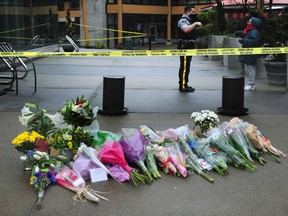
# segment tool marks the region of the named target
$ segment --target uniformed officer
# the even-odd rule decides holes
[[[191,5],[187,5],[184,9],[184,13],[178,22],[178,44],[177,48],[180,49],[194,49],[197,36],[195,29],[200,26],[202,26],[202,23],[197,20],[195,6]],[[190,70],[190,65],[192,57],[193,56],[180,56],[179,80],[179,91],[182,92],[193,92],[196,90],[190,86],[188,86],[188,78]]]

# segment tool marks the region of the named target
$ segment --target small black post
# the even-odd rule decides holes
[[[97,111],[100,113],[98,114],[109,115],[121,115],[126,114],[128,109],[124,107],[124,103],[125,83],[125,77],[123,76],[105,76],[103,79],[103,102],[102,107],[104,109]]]
[[[149,50],[151,50],[151,36],[149,34],[149,40],[148,38],[149,44]]]
[[[224,78],[223,76],[222,87],[222,107],[218,108],[218,110],[220,114],[233,115],[244,115],[249,110],[246,108],[244,108],[244,87],[245,77],[241,76],[237,77],[229,76],[225,76]]]

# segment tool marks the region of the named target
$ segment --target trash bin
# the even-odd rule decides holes
[[[229,115],[243,115],[247,113],[248,109],[244,107],[244,89],[245,77],[241,76],[233,77],[235,76],[224,76],[222,80],[222,107],[219,107],[218,110],[220,114]]]
[[[126,38],[125,41],[125,49],[130,50],[134,49],[133,48],[133,42],[132,38]]]
[[[102,109],[98,110],[99,114],[108,115],[119,115],[126,114],[128,110],[128,109],[124,107],[124,103],[125,85],[125,77],[123,76],[107,76],[103,77],[103,100]]]

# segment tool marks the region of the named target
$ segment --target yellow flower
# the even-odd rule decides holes
[[[71,141],[70,140],[67,144],[70,149],[72,149],[73,145]]]
[[[52,155],[56,155],[57,154],[57,150],[55,148],[51,148],[51,151]]]
[[[28,136],[29,138],[29,133],[26,131],[20,134],[12,140],[12,144],[19,145],[25,141],[27,141]]]
[[[31,176],[30,179],[30,185],[33,185],[33,183],[36,178],[35,176]]]
[[[12,144],[19,145],[26,141],[32,142],[32,143],[36,141],[38,139],[44,139],[45,137],[34,131],[30,132],[26,131],[20,134],[12,140]]]

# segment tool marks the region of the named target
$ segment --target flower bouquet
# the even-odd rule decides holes
[[[161,139],[163,138],[157,134],[153,129],[148,126],[144,125],[140,125],[140,131],[141,133],[149,143],[153,144],[157,144],[159,145],[163,144],[164,140],[165,139]]]
[[[132,180],[135,186],[137,186],[136,180],[137,181],[139,181],[145,184],[151,182],[149,178],[146,176],[139,173],[133,168],[129,166],[125,158],[123,148],[119,141],[112,141],[110,142],[105,142],[100,148],[98,154],[99,159],[102,163],[106,164],[119,165],[128,172],[129,172],[131,180]]]
[[[177,169],[172,162],[172,160],[169,154],[169,153],[165,147],[154,144],[153,147],[153,148],[155,152],[155,157],[158,162],[159,166],[163,168],[162,169],[166,174],[177,175],[178,172]]]
[[[254,163],[249,160],[232,146],[226,138],[223,132],[223,131],[218,128],[214,128],[211,130],[209,130],[207,138],[211,147],[216,148],[226,153],[228,158],[228,162],[237,168],[242,169],[248,168],[249,170],[254,171],[256,170],[256,165],[255,167]]]
[[[19,152],[23,153],[27,153],[29,149],[30,150],[34,150],[37,148],[36,143],[36,142],[38,139],[42,139],[46,138],[35,131],[30,131],[32,132],[26,131],[18,135],[12,140],[12,144],[16,145],[16,147],[15,147]]]
[[[65,128],[62,128],[55,130],[53,134],[50,136],[49,141],[50,144],[53,149],[52,150],[52,154],[57,154],[57,150],[62,151],[66,149],[70,149],[73,153],[74,154],[76,154],[81,142],[85,143],[88,146],[92,146],[94,143],[94,138],[90,133],[88,130],[84,130],[81,126],[74,129],[75,128],[69,127]]]
[[[174,136],[177,135],[177,141],[179,144],[180,148],[184,155],[185,155],[186,159],[185,161],[187,170],[193,170],[208,181],[212,183],[214,180],[205,173],[203,172],[203,168],[198,164],[199,157],[193,152],[191,148],[196,144],[194,137],[191,130],[190,130],[188,125],[184,125],[175,129],[170,129],[170,132],[172,132],[176,135],[172,135],[172,137],[176,137]],[[188,143],[189,142],[191,146],[192,147],[190,147]]]
[[[78,150],[78,154],[82,155],[86,158],[90,160],[91,160],[92,164],[93,163],[99,167],[103,168],[107,173],[108,175],[109,173],[111,177],[117,181],[118,181],[114,176],[96,156],[97,154],[95,149],[91,147],[87,147],[87,145],[82,142],[81,145]],[[84,169],[82,167],[81,169],[81,164],[77,164],[76,162],[73,164],[73,170],[75,170],[74,168],[76,168],[80,171]]]
[[[272,157],[279,163],[280,163],[280,159],[279,161],[278,158],[275,157],[287,157],[287,154],[285,154],[277,148],[273,147],[269,139],[266,138],[255,125],[247,123],[249,125],[246,125],[245,130],[245,132],[248,138],[256,149],[265,153],[266,153]]]
[[[42,200],[44,195],[44,190],[50,185],[55,185],[56,183],[55,174],[53,170],[46,168],[41,168],[41,169],[37,166],[36,165],[32,172],[32,176],[30,178],[30,183],[34,188],[37,193],[37,198],[36,205],[39,210],[41,207]]]
[[[179,144],[175,142],[175,143],[165,145],[172,161],[172,162],[177,169],[179,173],[180,173],[183,178],[187,177],[188,173],[186,167],[186,158],[185,156],[180,149]]]
[[[240,151],[244,156],[247,156],[247,159],[253,161],[252,157],[256,159],[260,162],[261,165],[264,165],[266,162],[259,152],[256,149],[250,142],[246,135],[245,131],[242,125],[241,124],[240,119],[236,117],[232,119],[228,122],[229,123],[225,122],[220,126],[224,128],[225,133],[229,138],[233,145],[233,147]]]
[[[37,132],[46,138],[48,137],[48,135],[52,133],[55,128],[63,122],[63,119],[59,113],[57,113],[54,115],[48,114],[46,110],[44,109],[40,109],[38,105],[30,103],[26,103],[24,107],[22,108],[21,112],[21,116],[19,116],[19,120],[23,126],[27,126],[27,130],[30,131],[35,131]],[[30,110],[30,108],[35,110],[34,112]]]
[[[170,128],[164,131],[159,132],[159,133],[164,141],[164,142],[168,143],[166,142],[177,142],[179,139],[178,135],[179,137],[179,135],[176,129],[172,128]]]
[[[125,157],[129,163],[136,164],[148,178],[152,183],[153,179],[151,175],[144,162],[145,158],[145,143],[146,141],[144,137],[137,129],[131,128],[122,128],[123,135],[121,139],[120,140],[120,144],[122,145]]]
[[[228,167],[226,162],[224,158],[220,155],[216,149],[212,149],[209,144],[208,140],[205,138],[201,139],[200,138],[192,148],[196,153],[198,156],[204,159],[209,163],[212,165],[212,166],[217,172],[218,173],[222,175],[228,174]]]
[[[155,153],[154,149],[150,146],[146,146],[145,161],[147,165],[147,168],[153,177],[154,179],[158,179],[161,178],[161,175],[158,170],[156,160],[154,155]]]
[[[86,186],[86,184],[83,178],[77,175],[74,171],[69,168],[65,166],[63,166],[56,176],[56,182],[58,185],[77,193],[73,196],[73,200],[76,202],[77,201],[83,201],[83,198],[87,198],[85,199],[98,203],[100,200],[100,198],[108,201],[108,199],[98,194],[103,192],[95,191],[89,187],[91,186]]]
[[[73,125],[74,128],[80,127],[87,126],[91,125],[92,123],[96,118],[94,114],[93,110],[88,100],[82,95],[81,98],[77,97],[76,101],[72,100],[73,101],[67,101],[64,106],[60,111],[63,117],[64,121],[68,124]]]
[[[217,127],[217,122],[219,122],[219,117],[218,119],[217,113],[216,115],[213,111],[207,110],[203,110],[199,112],[194,112],[192,113],[190,118],[194,121],[195,124],[194,129],[195,127],[195,126],[199,126],[201,133],[204,134],[211,128]]]

